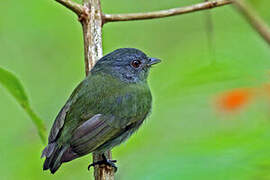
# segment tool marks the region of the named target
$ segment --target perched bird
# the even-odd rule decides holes
[[[108,160],[103,153],[126,140],[140,127],[144,120],[148,115],[151,109],[152,97],[147,81],[149,70],[151,66],[160,62],[160,60],[155,58],[150,58],[140,50],[132,48],[122,48],[114,51],[101,58],[95,65],[89,73],[87,77],[83,80],[73,92],[68,100],[57,116],[51,129],[48,140],[48,144],[42,152],[42,157],[46,157],[43,167],[44,171],[50,169],[51,173],[55,173],[61,165],[61,164],[93,152],[103,154],[103,161],[95,162],[91,165],[102,164],[106,164],[115,167],[114,161]]]

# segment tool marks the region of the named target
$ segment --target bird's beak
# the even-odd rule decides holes
[[[150,67],[151,66],[155,64],[157,64],[161,62],[161,60],[156,58],[149,58],[149,63],[146,65]]]

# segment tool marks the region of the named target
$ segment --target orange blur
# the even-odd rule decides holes
[[[234,111],[240,109],[246,105],[250,100],[252,96],[252,94],[251,89],[247,89],[248,88],[244,89],[237,89],[221,94],[219,98],[218,99],[218,105],[221,110],[230,111]]]

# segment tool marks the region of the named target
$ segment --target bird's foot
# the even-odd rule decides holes
[[[92,166],[93,166],[93,167],[97,165],[106,165],[111,167],[114,168],[114,172],[116,172],[118,168],[117,167],[115,164],[117,161],[118,160],[110,160],[106,158],[104,154],[102,154],[102,156],[103,160],[95,162],[94,162],[88,166],[88,169],[89,171]]]

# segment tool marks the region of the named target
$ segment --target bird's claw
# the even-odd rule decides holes
[[[105,156],[101,156],[103,157],[103,160],[91,163],[88,167],[88,169],[89,171],[92,166],[93,166],[93,167],[97,165],[106,165],[114,168],[114,172],[116,172],[118,168],[117,167],[115,164],[117,161],[118,160],[108,160]]]

